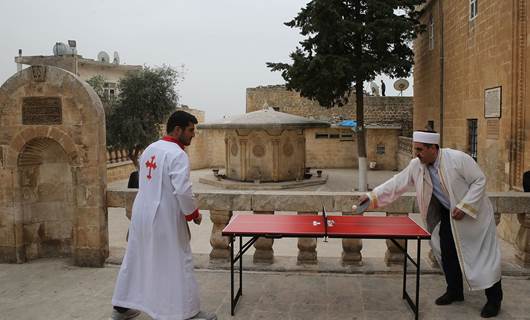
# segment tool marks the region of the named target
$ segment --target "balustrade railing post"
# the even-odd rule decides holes
[[[384,260],[386,264],[386,265],[397,264],[402,265],[404,260],[404,255],[402,251],[389,239],[386,239],[387,251],[386,249],[385,256]],[[405,240],[397,240],[396,238],[396,242],[397,242],[403,247],[405,247]],[[387,213],[387,216],[398,216],[401,214],[397,213]]]
[[[518,261],[523,265],[527,267],[530,266],[530,214],[526,213],[521,213],[517,215],[520,226],[519,230],[516,237],[515,246],[517,250],[515,255]]]
[[[213,224],[210,240],[210,243],[212,247],[210,254],[210,260],[228,260],[230,256],[229,241],[229,237],[222,236],[222,231],[229,221],[232,216],[232,211],[224,210],[210,210],[210,218]]]
[[[344,238],[342,241],[343,252],[342,253],[342,265],[355,265],[359,266],[362,265],[362,257],[361,253],[362,247],[362,239],[348,239]],[[353,212],[342,212],[342,216],[347,216],[354,215]]]
[[[317,242],[315,238],[298,238],[298,248],[299,250],[297,258],[297,264],[317,264],[318,260],[317,259],[317,254],[316,250]],[[317,215],[317,212],[298,212],[299,215]]]
[[[274,253],[273,246],[274,240],[272,239],[260,237],[254,244],[255,250],[253,257],[253,263],[263,263],[272,264],[274,261]],[[254,211],[254,214],[274,214],[274,211]]]

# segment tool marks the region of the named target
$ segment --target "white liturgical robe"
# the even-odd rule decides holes
[[[471,290],[487,289],[501,279],[501,258],[500,249],[496,236],[496,227],[492,205],[486,194],[486,178],[474,160],[468,155],[458,150],[446,149],[441,149],[438,156],[440,163],[439,170],[440,182],[450,201],[450,213],[456,207],[465,212],[464,218],[460,220],[450,219],[452,231],[464,281]],[[414,158],[405,169],[369,193],[372,208],[383,207],[396,199],[410,187],[415,186],[419,210],[427,226],[428,231],[432,233],[431,244],[434,254],[441,266],[440,242],[439,233],[440,221],[438,201],[431,201],[433,187],[428,169],[418,158]]]
[[[147,147],[141,157],[139,175],[139,190],[133,205],[127,250],[118,276],[112,304],[117,306],[141,310],[156,320],[180,320],[190,318],[199,312],[199,296],[198,287],[194,274],[189,231],[187,222],[198,214],[189,175],[190,171],[188,156],[175,141],[167,137]]]

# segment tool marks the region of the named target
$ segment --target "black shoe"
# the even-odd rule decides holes
[[[456,301],[462,301],[465,299],[464,298],[463,294],[456,295],[448,292],[447,292],[435,300],[435,304],[438,305],[448,305]]]
[[[498,315],[499,312],[501,307],[501,303],[495,303],[487,302],[483,308],[481,312],[481,317],[486,318],[494,317]]]

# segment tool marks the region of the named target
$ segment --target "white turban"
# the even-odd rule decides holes
[[[418,131],[414,131],[413,136],[413,142],[416,142],[430,144],[435,144],[439,145],[440,141],[440,135],[437,133],[426,132]]]

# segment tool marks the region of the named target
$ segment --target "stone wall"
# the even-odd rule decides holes
[[[331,128],[314,128],[304,130],[306,139],[306,166],[313,168],[349,168],[357,166],[357,155],[356,138],[351,129],[347,128],[339,128],[333,127]]]
[[[250,112],[260,110],[266,107],[273,107],[278,108],[278,111],[316,119],[328,121],[332,123],[336,123],[342,120],[351,119],[356,119],[355,95],[351,95],[348,104],[342,107],[336,107],[327,109],[320,106],[318,102],[303,98],[296,92],[286,90],[284,86],[262,86],[264,87],[247,88],[246,93],[246,113]],[[402,128],[401,134],[407,136],[411,136],[413,109],[412,111],[413,97],[396,97],[364,96],[365,124],[380,125],[391,125],[400,124]]]
[[[528,2],[524,0],[506,1],[485,0],[480,2],[478,14],[473,20],[469,19],[469,1],[443,2],[444,33],[443,114],[443,146],[458,149],[466,152],[470,151],[468,119],[476,119],[478,123],[477,137],[478,141],[477,160],[488,178],[488,191],[522,190],[522,173],[530,169],[530,112],[528,108],[528,93],[530,89],[527,72],[530,68],[530,42],[526,41],[530,26],[528,12]],[[432,0],[426,10],[421,22],[427,23],[432,16],[434,23],[434,47],[429,48],[429,33],[425,32],[417,38],[414,44],[415,54],[414,87],[414,128],[422,129],[428,120],[434,120],[434,128],[440,131],[440,56],[441,36],[440,19],[440,0]],[[501,87],[501,102],[500,117],[486,118],[485,109],[485,90],[497,87]]]
[[[397,156],[398,170],[401,170],[405,168],[410,162],[413,158],[412,147],[412,138],[400,136],[399,138],[398,136],[398,149]]]
[[[191,167],[193,169],[216,168],[224,168],[225,164],[225,135],[224,130],[218,129],[197,129],[195,138],[192,141],[191,145],[186,149],[189,156]]]
[[[131,160],[117,163],[107,164],[107,183],[111,183],[116,181],[128,179],[131,173],[137,170]]]
[[[306,167],[317,168],[347,168],[358,167],[357,156],[356,135],[348,128],[333,127],[318,129],[304,129],[306,152]],[[223,129],[199,129],[191,145],[187,149],[192,169],[215,168],[225,168],[225,135]],[[368,161],[373,161],[377,163],[376,169],[385,170],[394,170],[398,167],[397,160],[398,136],[401,129],[395,128],[374,128],[367,128],[367,153]],[[377,154],[378,145],[380,153],[384,149],[384,154]]]

